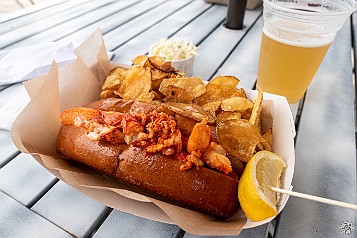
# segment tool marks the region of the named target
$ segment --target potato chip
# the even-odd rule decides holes
[[[177,71],[173,66],[172,68],[171,62],[167,62],[162,59],[161,57],[157,56],[152,56],[148,58],[148,59],[152,66],[161,71],[169,73],[174,73]]]
[[[215,102],[210,102],[205,104],[202,106],[203,108],[204,109],[210,113],[211,113],[212,116],[215,116],[216,115],[216,111],[220,108],[221,102],[222,101],[213,101]]]
[[[219,89],[222,92],[228,92],[236,88],[240,81],[239,79],[233,76],[217,76],[211,80],[207,86],[209,88]]]
[[[158,90],[160,88],[161,82],[162,84],[163,79],[158,79],[156,80],[151,80],[151,89],[154,90]]]
[[[213,78],[207,85],[207,89],[206,93],[201,96],[202,97],[197,98],[196,103],[200,105],[203,105],[210,102],[220,100],[226,99],[232,97],[246,97],[244,90],[236,88],[239,82],[239,79],[233,76],[220,76]]]
[[[166,72],[161,71],[155,68],[154,68],[150,70],[152,71],[151,72],[152,76],[151,77],[152,81],[159,80],[161,80],[165,78],[169,78],[170,74]]]
[[[267,131],[263,134],[262,133],[262,137],[269,146],[269,147],[265,145],[264,147],[266,148],[270,148],[268,147],[272,148],[273,144],[273,134],[272,129],[270,129]]]
[[[167,107],[174,112],[189,118],[191,118],[197,121],[197,122],[201,122],[204,118],[207,118],[208,123],[214,124],[215,120],[210,113],[209,113],[201,107],[195,104],[189,104],[181,103],[169,102],[164,104]]]
[[[218,114],[217,118],[216,119],[216,123],[217,125],[222,122],[225,121],[235,119],[241,119],[241,113],[239,112],[233,112],[223,111],[222,113]]]
[[[194,99],[193,95],[184,89],[170,85],[168,85],[162,93],[164,96],[164,101],[169,102],[187,103],[191,103]]]
[[[222,101],[221,106],[222,110],[225,111],[233,111],[244,112],[248,110],[253,108],[253,104],[250,100],[240,97],[231,97],[233,98],[229,98]]]
[[[229,97],[240,97],[248,99],[247,98],[247,96],[245,90],[242,88],[237,88],[233,90],[232,90],[229,95],[231,96]]]
[[[253,125],[257,125],[258,127],[258,124],[260,121],[261,110],[262,108],[263,94],[261,90],[260,91],[259,89],[257,98],[254,99],[254,105],[252,111],[251,116],[249,120],[249,123]],[[260,129],[260,126],[259,127]]]
[[[144,55],[138,55],[140,56],[136,56],[133,60],[132,58],[132,61],[134,65],[139,65],[143,67],[152,67],[152,66],[149,61],[148,56]]]
[[[119,67],[115,68],[108,74],[108,75],[102,87],[102,90],[112,89],[116,89],[115,90],[118,88],[121,81],[127,75],[128,71],[129,70]]]
[[[205,85],[199,77],[194,77],[190,78],[173,78],[163,79],[163,80],[160,86],[159,91],[165,95],[166,97],[171,98],[167,101],[182,102],[192,102],[193,99],[198,97],[206,92],[206,87]]]
[[[155,96],[156,95],[152,92],[147,92],[149,93],[143,93],[140,95],[139,96],[137,99],[137,101],[148,103],[151,103]]]
[[[191,118],[181,115],[178,113],[175,114],[175,119],[177,123],[177,125],[180,130],[182,134],[183,135],[188,138],[190,136],[194,126],[196,125],[197,121]]]
[[[113,97],[117,97],[116,93],[115,95],[115,90],[113,89],[106,89],[108,90],[104,90],[100,93],[100,97],[103,99],[105,99]]]
[[[118,90],[115,93],[119,95],[123,98],[129,100],[137,100],[140,96],[140,95],[145,93],[149,93],[149,92],[151,88],[151,74],[150,69],[149,67],[145,68],[142,67],[138,65],[135,65],[129,69],[128,73],[124,79],[121,83]]]
[[[246,120],[230,120],[224,121],[218,124],[217,129],[217,135],[220,145],[224,147],[228,153],[237,158],[245,162],[248,162],[254,154],[257,146],[260,142],[264,141],[262,138],[258,129],[256,126],[252,125]]]
[[[231,165],[234,172],[239,176],[241,176],[244,170],[244,163],[240,160],[232,156],[230,156],[228,155],[229,160],[231,161]]]
[[[241,119],[245,119],[245,120],[249,121],[249,120],[251,116],[251,114],[250,113],[246,111],[246,112],[241,113]]]

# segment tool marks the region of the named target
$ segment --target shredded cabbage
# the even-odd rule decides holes
[[[165,61],[182,60],[190,57],[197,54],[196,50],[197,48],[193,43],[179,38],[173,39],[162,38],[161,40],[156,43],[151,45],[150,48],[150,54],[154,55],[159,56],[165,60]]]

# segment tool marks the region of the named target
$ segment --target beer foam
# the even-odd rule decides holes
[[[264,26],[263,33],[268,37],[278,42],[288,45],[299,47],[304,47],[308,48],[325,46],[332,43],[334,38],[335,34],[318,34],[319,30],[319,26],[312,24],[301,24],[293,22],[287,20],[283,21],[275,20],[270,22],[270,24]],[[282,30],[280,29],[290,29],[288,30]],[[315,30],[315,32],[312,31]]]

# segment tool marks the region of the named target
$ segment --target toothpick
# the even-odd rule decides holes
[[[292,196],[310,200],[315,201],[322,203],[338,206],[355,210],[357,210],[357,205],[348,203],[320,197],[306,194],[296,192],[288,190],[278,188],[274,187],[271,187],[272,190],[279,193],[287,194]]]

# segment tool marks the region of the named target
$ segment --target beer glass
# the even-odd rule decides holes
[[[262,37],[257,79],[257,88],[270,93],[281,95],[286,97],[289,103],[293,103],[300,100],[311,82],[334,38],[336,34],[356,8],[356,0],[269,0],[263,0],[263,12],[264,24]]]

